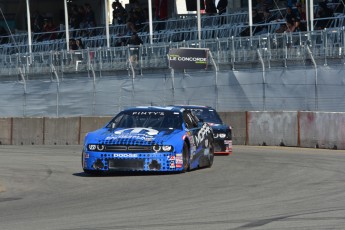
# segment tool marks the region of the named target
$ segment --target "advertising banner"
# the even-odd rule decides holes
[[[208,58],[208,49],[194,48],[180,48],[178,49],[170,49],[169,52],[169,64],[170,68],[177,69],[205,69],[207,68]]]

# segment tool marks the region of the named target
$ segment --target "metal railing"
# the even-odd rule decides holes
[[[256,63],[260,64],[258,60],[257,51],[259,49],[262,56],[262,60],[266,63],[268,68],[273,67],[274,63],[281,62],[286,66],[289,61],[297,61],[294,65],[298,64],[299,61],[308,59],[307,46],[309,47],[314,58],[318,61],[326,65],[333,60],[337,60],[343,64],[345,45],[345,27],[320,30],[322,31],[275,34],[264,34],[259,36],[247,37],[229,37],[214,39],[196,40],[192,40],[177,42],[161,42],[152,44],[146,44],[135,47],[138,51],[137,63],[134,67],[140,71],[147,69],[164,68],[169,68],[167,56],[170,48],[188,47],[203,48],[208,48],[212,53],[217,65],[231,65],[231,69],[236,69],[240,65],[251,63]],[[134,46],[122,46],[107,48],[103,47],[95,48],[88,48],[83,50],[73,51],[67,51],[63,49],[57,51],[26,53],[18,53],[10,55],[0,55],[0,76],[18,75],[18,68],[25,67],[27,75],[44,74],[51,73],[51,65],[55,66],[57,73],[70,73],[75,72],[88,71],[92,68],[96,71],[106,71],[129,70],[130,50]]]

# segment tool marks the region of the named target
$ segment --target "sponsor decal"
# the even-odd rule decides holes
[[[173,162],[171,162],[169,166],[171,169],[175,168],[175,163]]]
[[[181,164],[176,164],[176,168],[182,168],[184,166]]]
[[[130,154],[113,154],[113,157],[122,158],[134,158],[138,157],[138,154],[132,154],[128,153]]]
[[[129,128],[131,129],[126,129],[115,131],[114,134],[105,138],[106,141],[110,140],[125,139],[129,139],[131,138],[140,140],[145,141],[153,141],[155,136],[160,132],[157,130],[146,128]]]
[[[202,142],[209,133],[211,133],[211,128],[206,124],[204,124],[201,129],[200,129],[195,137],[195,142],[197,146]]]
[[[171,161],[175,161],[176,157],[175,159],[175,156],[168,156],[168,160]]]
[[[227,152],[231,152],[232,150],[232,140],[224,140],[225,147],[225,151]]]
[[[181,152],[180,154],[176,154],[176,158],[175,159],[176,165],[179,164],[183,164],[183,157]]]
[[[166,114],[163,112],[147,111],[141,111],[143,112],[138,111],[137,112],[133,112],[132,115],[149,115],[153,116],[151,115],[156,116],[163,116]]]

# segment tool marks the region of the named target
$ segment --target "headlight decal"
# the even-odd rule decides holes
[[[152,148],[153,151],[157,153],[158,152],[172,152],[174,148],[172,147],[174,146],[168,145],[153,145]]]
[[[90,151],[98,151],[100,152],[105,151],[105,145],[97,144],[89,144],[88,146],[87,144],[87,149]]]

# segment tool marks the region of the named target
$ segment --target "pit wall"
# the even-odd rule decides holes
[[[252,111],[250,112],[221,112],[219,113],[225,123],[231,124],[233,131],[233,145],[252,145],[285,146],[314,148],[345,149],[345,113],[315,112],[260,112]],[[79,145],[83,144],[83,140],[86,133],[104,126],[111,118],[109,115],[102,117],[72,117],[50,118],[45,117],[37,118],[0,118],[0,145]]]

